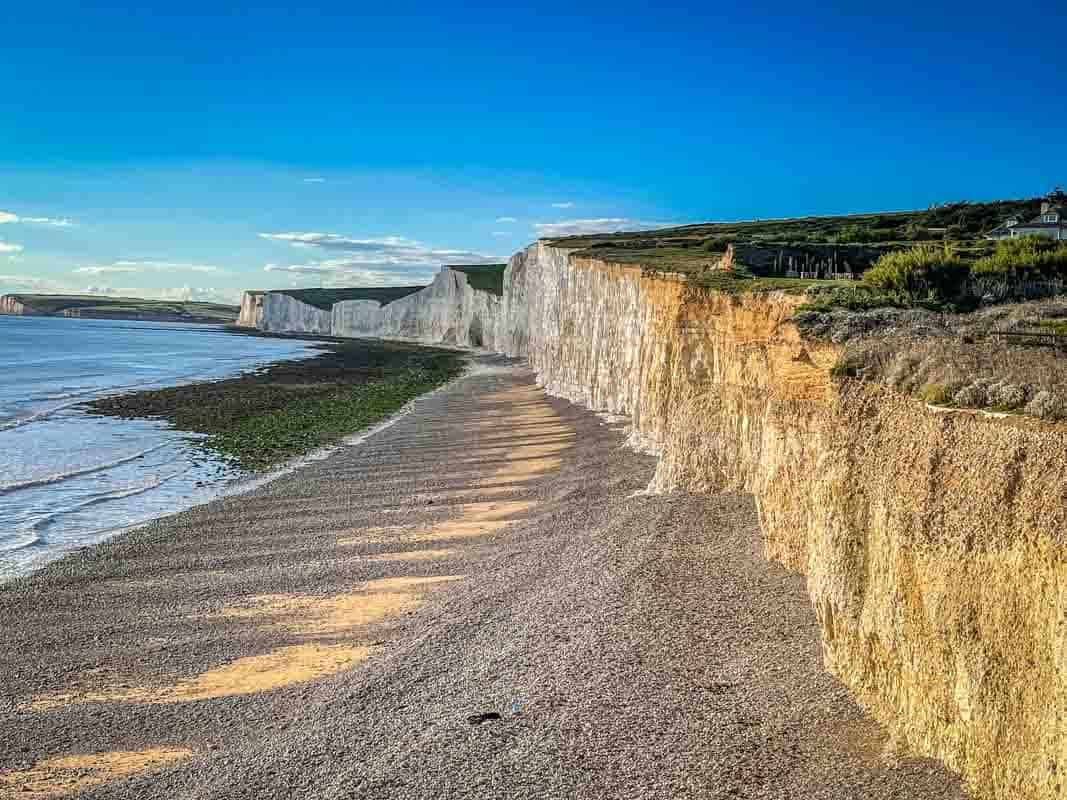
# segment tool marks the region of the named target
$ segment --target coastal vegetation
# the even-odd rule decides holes
[[[949,244],[933,245],[927,244],[885,254],[863,275],[862,280],[843,287],[830,285],[826,280],[815,283],[810,291],[811,300],[803,309],[807,311],[826,311],[837,309],[860,311],[876,308],[922,308],[952,312],[970,311],[982,304],[1050,297],[1062,294],[1067,290],[1067,243],[1036,237],[999,240],[991,253],[973,259],[964,251]]]
[[[455,352],[396,343],[356,340],[327,345],[323,353],[313,358],[282,363],[235,378],[107,398],[86,405],[91,413],[129,418],[163,419],[180,430],[203,434],[202,445],[245,470],[262,469],[339,440],[388,417],[407,402],[457,376],[462,368],[462,357]]]
[[[278,290],[280,294],[285,294],[306,304],[329,312],[335,303],[351,300],[371,300],[386,305],[426,287],[419,285],[417,286],[388,286],[353,288],[319,288]]]
[[[498,296],[503,296],[503,284],[504,274],[507,263],[499,264],[449,266],[451,270],[466,274],[468,283],[473,289],[491,293]]]
[[[906,245],[922,242],[956,241],[982,246],[982,236],[1010,217],[1030,218],[1040,212],[1041,198],[1019,200],[1004,200],[980,203],[956,202],[937,205],[924,210],[831,216],[814,216],[779,219],[708,223],[661,228],[652,230],[560,237],[549,239],[551,245],[582,250],[606,249],[638,251],[647,255],[658,249],[723,251],[728,243],[820,243],[843,244],[876,243]]]
[[[212,322],[220,324],[231,323],[236,320],[239,310],[237,306],[216,303],[183,301],[155,300],[127,297],[108,297],[97,295],[64,295],[13,294],[4,296],[26,307],[26,313],[34,315],[83,317],[92,318],[125,318],[164,319],[176,321]]]

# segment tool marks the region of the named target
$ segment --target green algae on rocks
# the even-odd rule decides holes
[[[247,470],[263,469],[336,441],[385,419],[409,401],[461,374],[462,354],[452,351],[405,344],[357,340],[326,345],[323,354],[308,359],[284,362],[234,378],[106,398],[85,404],[90,413],[128,418],[164,419],[180,430],[204,434],[202,445]]]

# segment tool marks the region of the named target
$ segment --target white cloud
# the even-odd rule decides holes
[[[495,237],[507,237],[513,235],[508,231],[494,231],[490,234]]]
[[[73,221],[65,218],[33,217],[22,217],[11,212],[0,211],[0,224],[21,223],[46,225],[58,227],[70,227],[74,225]]]
[[[69,287],[65,284],[49,279],[44,279],[33,276],[0,274],[0,285],[4,285],[16,290],[20,289],[33,292],[44,292],[57,293],[69,291]]]
[[[325,178],[315,176],[317,177],[309,177],[303,178],[303,183],[309,183],[318,184],[327,182]]]
[[[72,271],[77,274],[99,275],[117,273],[135,273],[141,271],[136,268],[113,265],[114,266],[98,266],[78,268]]]
[[[0,241],[0,253],[16,253],[20,252],[24,249],[22,245]]]
[[[498,257],[467,250],[429,247],[415,240],[394,236],[378,238],[359,239],[336,234],[312,232],[290,232],[286,233],[259,233],[260,238],[284,243],[301,248],[344,253],[346,257],[343,261],[349,264],[359,264],[365,267],[415,267],[434,270],[441,265],[498,263],[503,260]]]
[[[403,266],[383,265],[345,259],[329,259],[303,264],[268,264],[263,268],[266,272],[287,274],[292,286],[313,285],[329,287],[426,285],[432,280],[439,265],[413,265]]]
[[[97,275],[119,273],[175,272],[218,273],[226,272],[218,266],[182,262],[118,260],[108,265],[87,266],[75,269],[74,274],[80,274]]]
[[[585,234],[612,232],[636,229],[649,226],[628,218],[600,218],[596,219],[579,219],[550,223],[538,223],[534,225],[539,237],[554,237]]]
[[[651,230],[678,226],[680,223],[673,222],[669,223],[653,222],[628,218],[599,218],[595,219],[578,219],[549,223],[536,223],[534,226],[540,238],[553,238],[566,236],[585,235],[600,233],[612,233],[624,231],[634,231]]]
[[[0,285],[9,291],[20,291],[28,293],[67,294],[83,294],[116,297],[129,297],[153,300],[169,300],[215,302],[235,305],[240,303],[241,289],[222,289],[214,287],[196,287],[187,285],[176,287],[116,287],[92,284],[84,285],[27,275],[0,274]]]
[[[551,206],[558,209],[571,209],[575,207],[575,203],[570,201],[560,202],[552,203]]]
[[[509,224],[516,223],[519,221],[517,218],[510,216],[503,216],[496,219],[496,224]]]

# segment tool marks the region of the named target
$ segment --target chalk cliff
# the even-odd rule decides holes
[[[0,296],[0,314],[5,315],[37,315],[36,311],[24,305],[17,297],[10,295]]]
[[[322,334],[329,335],[331,331],[331,312],[302,302],[282,292],[267,292],[263,294],[257,327],[265,332],[312,334]]]
[[[803,337],[791,319],[802,298],[779,293],[731,295],[694,289],[678,276],[646,276],[636,267],[594,261],[538,242],[510,259],[502,298],[473,290],[454,272],[444,268],[430,287],[383,307],[360,300],[336,304],[328,328],[338,335],[370,335],[479,346],[527,359],[548,391],[591,408],[629,417],[634,445],[661,454],[650,491],[751,491],[758,503],[767,557],[805,575],[820,626],[826,665],[893,734],[894,746],[938,758],[963,774],[977,797],[1047,800],[1064,796],[1060,769],[1067,769],[1067,459],[1065,426],[958,411],[936,411],[884,387],[832,377],[838,347]],[[261,326],[324,326],[321,314],[288,305],[275,309],[266,295]]]
[[[500,349],[503,300],[493,293],[472,288],[466,273],[443,266],[429,286],[385,305],[369,300],[346,300],[333,305],[331,331],[336,336],[393,338],[494,350]]]
[[[804,339],[789,319],[801,299],[780,294],[731,296],[692,290],[678,279],[643,277],[637,269],[579,259],[539,243],[513,259],[509,279],[524,284],[526,331],[512,335],[512,353],[527,356],[548,390],[596,409],[630,416],[636,442],[662,454],[651,491],[750,491],[758,500],[767,557],[804,574],[821,627],[826,664],[891,731],[898,746],[941,759],[963,774],[978,797],[1049,798],[1062,796],[1059,770],[1067,764],[1067,548],[1067,452],[1063,429],[1027,419],[1001,419],[964,412],[939,412],[882,387],[831,378],[830,369],[840,354],[833,345]]]
[[[244,291],[242,297],[238,319],[235,324],[240,327],[255,328],[259,327],[262,316],[263,298],[266,292],[258,291]]]

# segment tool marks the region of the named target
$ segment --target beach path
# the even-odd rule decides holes
[[[471,374],[421,399],[391,427],[243,495],[219,499],[62,560],[0,591],[0,797],[244,799],[293,798],[964,798],[953,777],[933,762],[893,752],[884,733],[822,668],[817,628],[801,578],[762,560],[757,515],[749,496],[645,495],[655,460],[624,447],[625,427],[542,393],[526,368],[498,358],[478,357]]]

